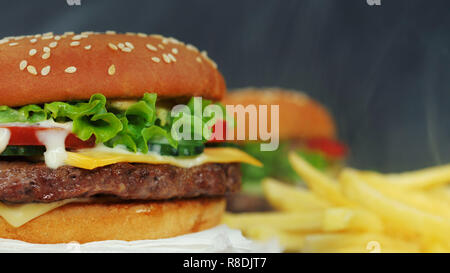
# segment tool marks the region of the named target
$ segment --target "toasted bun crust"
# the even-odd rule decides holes
[[[153,202],[103,203],[86,204],[82,203],[72,203],[51,211],[34,219],[18,228],[13,227],[0,217],[0,238],[15,239],[33,243],[66,243],[74,241],[81,243],[106,240],[123,240],[127,241],[166,238],[199,231],[213,227],[220,223],[221,217],[225,209],[225,200],[221,198],[199,198],[193,199]]]
[[[159,35],[131,34],[100,34],[87,32],[80,35],[66,34],[60,36],[49,34],[38,37],[33,36],[21,37],[10,37],[0,40],[0,105],[19,106],[28,104],[83,99],[88,99],[92,94],[101,93],[110,98],[140,98],[146,92],[156,93],[161,97],[201,96],[209,99],[220,100],[226,89],[224,80],[213,61],[208,58],[205,51],[201,53],[193,46],[182,43],[173,38],[165,38]],[[45,46],[50,53],[48,59],[43,58]],[[73,67],[77,70],[71,74],[69,67]]]
[[[321,138],[334,139],[336,136],[336,130],[334,121],[330,114],[325,107],[309,97],[305,94],[298,91],[275,88],[246,88],[234,90],[228,93],[222,101],[224,104],[237,105],[241,104],[245,106],[251,104],[255,104],[258,110],[258,105],[279,105],[279,133],[280,139],[304,139]],[[270,120],[268,117],[269,127],[271,129]],[[269,116],[270,118],[270,107],[268,107]]]

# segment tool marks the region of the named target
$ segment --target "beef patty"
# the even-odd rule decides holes
[[[65,199],[81,197],[89,197],[97,195],[111,195],[122,199],[143,200],[161,200],[173,198],[189,198],[201,196],[220,196],[240,189],[240,165],[236,163],[228,164],[206,164],[190,168],[182,168],[164,164],[160,165],[120,163],[97,168],[93,170],[87,170],[69,166],[63,166],[56,169],[49,169],[44,163],[14,162],[0,161],[0,200],[16,203],[43,202],[51,202]]]

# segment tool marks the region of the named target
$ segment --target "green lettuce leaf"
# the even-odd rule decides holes
[[[56,102],[45,104],[44,108],[54,120],[65,118],[73,121],[73,133],[77,135],[82,140],[87,140],[94,134],[96,138],[96,143],[103,143],[115,137],[123,128],[122,124],[116,115],[107,111],[106,106],[106,98],[100,94],[95,94],[90,98],[89,102],[68,103],[62,102]]]
[[[77,117],[73,122],[73,133],[77,135],[81,140],[88,140],[94,134],[96,138],[96,143],[103,143],[111,139],[116,135],[123,129],[122,124],[118,118],[114,114],[110,113],[103,113],[90,116],[85,116]]]
[[[34,123],[43,121],[47,120],[47,115],[44,110],[40,106],[36,105],[28,105],[18,109],[14,109],[7,106],[0,106],[0,123],[10,123],[14,122],[27,123]]]

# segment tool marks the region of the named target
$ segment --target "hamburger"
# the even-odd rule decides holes
[[[65,243],[75,241],[81,243],[105,240],[137,240],[166,238],[207,229],[218,225],[225,208],[225,195],[239,190],[241,180],[240,161],[258,165],[258,161],[239,150],[227,147],[207,147],[212,134],[206,130],[192,129],[193,139],[177,139],[172,135],[174,123],[181,122],[191,129],[189,121],[198,120],[202,125],[215,123],[214,117],[197,116],[195,112],[173,114],[171,110],[175,105],[184,105],[189,109],[195,108],[195,98],[202,98],[201,110],[222,98],[226,91],[225,82],[215,63],[195,47],[172,38],[155,35],[129,33],[121,34],[109,31],[105,33],[85,32],[78,34],[72,32],[56,35],[52,33],[15,37],[7,37],[0,40],[0,156],[0,238],[15,239],[33,243]]]
[[[331,115],[325,107],[304,93],[298,91],[279,88],[244,88],[230,91],[221,102],[228,105],[256,105],[258,110],[258,105],[279,105],[279,147],[274,151],[260,151],[260,141],[242,141],[238,142],[242,150],[256,158],[264,164],[264,168],[259,168],[246,164],[242,165],[242,193],[230,195],[228,202],[228,210],[235,212],[250,211],[262,211],[272,209],[262,196],[261,181],[267,177],[272,177],[288,183],[302,184],[300,177],[296,174],[290,164],[287,156],[290,151],[295,151],[318,169],[333,175],[340,169],[344,161],[347,150],[346,146],[337,140],[335,123]]]

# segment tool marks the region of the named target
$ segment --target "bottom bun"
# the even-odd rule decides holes
[[[72,203],[51,211],[17,228],[12,227],[0,216],[0,238],[13,239],[34,243],[42,243],[47,244],[77,242],[82,243],[106,240],[122,240],[126,241],[167,238],[208,229],[219,224],[225,208],[225,198],[196,198],[194,199],[186,199],[163,201],[137,202],[110,202],[88,203]]]

